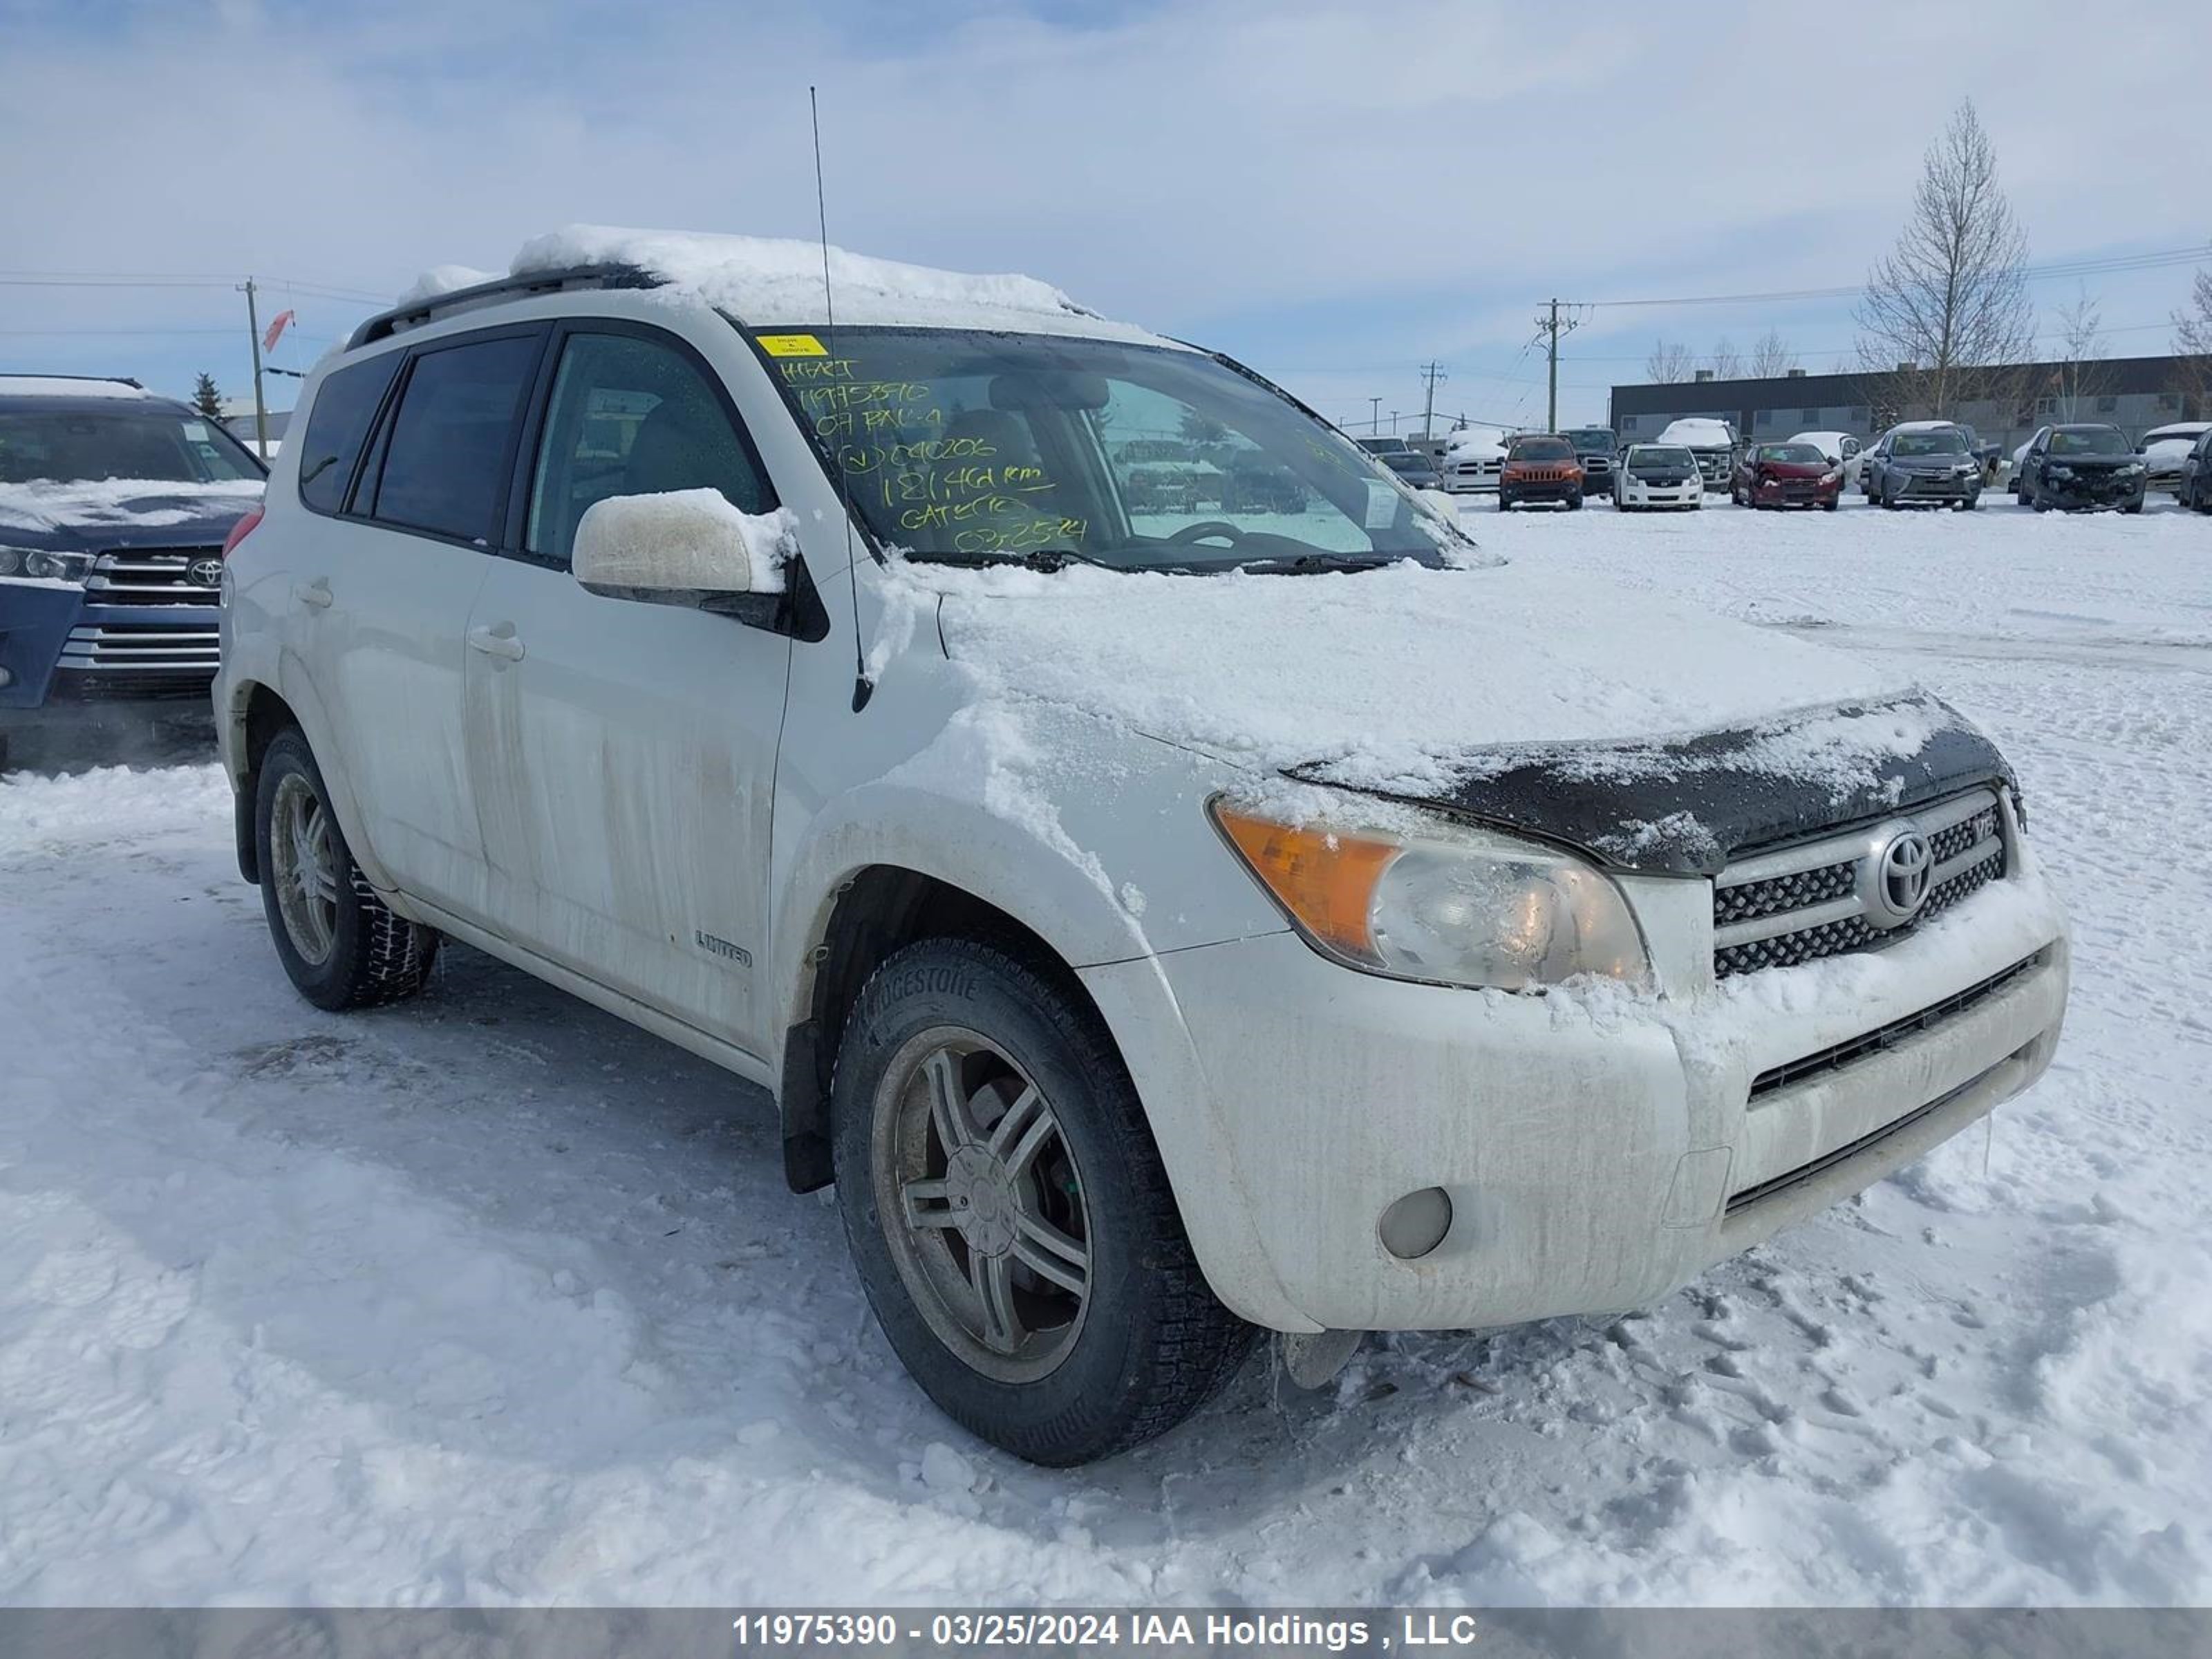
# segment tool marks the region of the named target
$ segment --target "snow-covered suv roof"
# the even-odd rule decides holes
[[[747,324],[820,325],[826,320],[823,244],[787,239],[574,225],[526,240],[511,264],[508,282],[599,269],[627,270],[638,279],[631,284],[691,296]],[[837,323],[862,326],[927,326],[1072,335],[1159,345],[1173,343],[1133,325],[1107,319],[1047,283],[1019,274],[969,274],[876,258],[831,246],[828,251],[829,277]],[[502,280],[459,267],[444,266],[425,275],[400,300],[400,309],[424,308],[480,290],[489,300]]]

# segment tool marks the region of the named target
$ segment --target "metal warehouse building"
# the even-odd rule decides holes
[[[1870,438],[1897,421],[1929,417],[1933,408],[1916,405],[1917,374],[1856,372],[1812,375],[1799,370],[1782,377],[1720,380],[1705,375],[1687,382],[1613,386],[1611,394],[1610,421],[1622,442],[1651,440],[1678,416],[1709,416],[1729,419],[1746,440],[1781,439],[1804,431],[1841,431]],[[2038,363],[1965,371],[1968,396],[1948,411],[1950,418],[1970,423],[1983,438],[2011,447],[2025,441],[2039,426],[2057,421],[2105,422],[2119,426],[2133,442],[2153,427],[2188,419],[2212,419],[2212,413],[2185,391],[2189,364],[2173,356],[2101,360],[2083,363]]]

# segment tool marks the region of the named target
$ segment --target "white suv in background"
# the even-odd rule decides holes
[[[258,518],[227,550],[218,718],[244,874],[260,884],[275,950],[303,995],[336,1011],[417,993],[447,937],[510,962],[771,1091],[795,1188],[836,1182],[854,1258],[888,1340],[929,1395],[974,1433],[1041,1462],[1094,1459],[1171,1427],[1206,1397],[1267,1328],[1302,1381],[1324,1377],[1368,1329],[1472,1327],[1637,1306],[1919,1155],[2030,1084],[2051,1057],[2067,992],[2067,944],[2002,757],[1952,710],[1850,658],[1545,568],[1495,560],[1309,410],[1229,361],[1098,317],[1044,285],[830,255],[836,327],[813,245],[574,229],[527,246],[511,278],[416,301],[371,320],[311,376]]]

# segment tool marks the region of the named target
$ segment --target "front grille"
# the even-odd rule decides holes
[[[1849,1040],[1789,1061],[1758,1074],[1750,1086],[1749,1097],[1754,1101],[1763,1095],[1844,1067],[1857,1060],[1893,1048],[1902,1040],[1931,1030],[1982,1003],[2039,963],[2039,954],[2017,963],[1997,974],[1916,1012]]]
[[[58,669],[79,673],[171,675],[211,675],[219,665],[219,633],[212,617],[205,627],[144,623],[82,624],[70,629],[57,664]]]
[[[1716,878],[1713,900],[1715,975],[1722,978],[1768,968],[1794,965],[1892,942],[2007,872],[2008,859],[1998,796],[1984,787],[1874,826],[1740,859]],[[1914,829],[1928,842],[1926,891],[1917,907],[1902,914],[1887,893],[1881,861],[1898,835]]]
[[[88,603],[118,605],[217,605],[220,597],[218,587],[193,580],[190,571],[194,562],[220,559],[219,546],[120,550],[101,554],[96,559],[86,583]]]

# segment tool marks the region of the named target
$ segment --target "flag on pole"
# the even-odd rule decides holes
[[[274,318],[264,337],[263,347],[264,351],[273,350],[276,342],[286,328],[295,320],[295,313],[294,310],[287,309]]]

